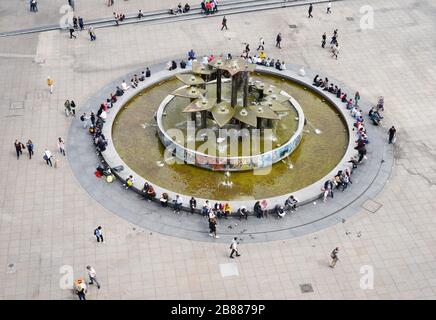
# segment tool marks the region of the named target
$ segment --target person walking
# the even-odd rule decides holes
[[[88,32],[90,36],[90,41],[95,41],[96,39],[96,37],[93,26],[90,26]]]
[[[86,295],[87,287],[84,280],[83,279],[79,279],[75,281],[75,289],[76,293],[79,298],[79,300],[86,300]]]
[[[336,264],[339,259],[338,257],[339,247],[337,247],[332,251],[330,257],[331,255],[332,260],[329,266],[332,268],[334,268]]]
[[[52,166],[52,162],[51,160],[52,156],[51,152],[47,149],[46,148],[43,156],[43,158],[46,162],[48,166],[49,164],[52,168],[53,164]]]
[[[223,30],[225,27],[227,31],[228,29],[227,24],[227,20],[225,15],[222,20],[222,26],[221,30]]]
[[[115,5],[114,4],[114,0],[108,0],[108,7]]]
[[[396,130],[394,126],[392,126],[389,130],[389,144],[394,143],[395,143],[396,139]]]
[[[51,95],[53,93],[54,81],[49,75],[47,79],[47,84],[49,88],[50,92]]]
[[[70,106],[70,110],[73,116],[74,118],[75,116],[75,111],[76,105],[74,101],[72,100],[71,99]]]
[[[258,52],[261,48],[262,51],[266,50],[264,48],[264,39],[261,37],[259,40],[259,45],[257,49]]]
[[[38,12],[37,3],[37,1],[35,0],[31,0],[30,3],[30,11],[33,12]]]
[[[29,153],[29,159],[31,159],[33,154],[34,154],[34,147],[33,142],[29,139],[27,143],[26,142],[27,149]]]
[[[22,149],[25,149],[25,147],[20,141],[16,140],[15,140],[14,144],[17,156],[17,161],[19,158],[19,157],[22,153]]]
[[[332,4],[330,0],[327,5],[327,14],[331,14],[331,8]]]
[[[102,227],[100,226],[98,226],[94,231],[94,235],[96,236],[97,240],[97,242],[104,242],[102,231]]]
[[[64,157],[65,155],[65,145],[64,141],[60,136],[58,139],[57,145],[58,143],[58,148],[60,152]]]
[[[337,41],[333,48],[333,52],[332,57],[335,57],[337,61],[340,47],[338,42]]]
[[[97,281],[95,269],[89,265],[85,268],[88,270],[89,282],[90,285],[94,284],[94,282],[96,283],[98,290],[101,287],[98,281]]]
[[[64,104],[65,108],[65,112],[67,117],[70,115],[71,111],[71,105],[69,100],[66,100]]]
[[[234,237],[230,246],[231,252],[230,254],[230,258],[234,259],[233,254],[237,253],[236,254],[236,257],[239,257],[240,255],[240,253],[238,251],[238,246],[237,237]]]
[[[325,48],[326,40],[327,36],[326,38],[326,33],[324,32],[322,36],[322,43],[321,44],[322,48]]]
[[[312,11],[313,11],[313,7],[312,3],[311,3],[308,10],[308,18],[313,18]]]
[[[70,35],[70,39],[72,39],[74,37],[76,40],[76,36],[74,34],[75,30],[73,26],[70,25],[69,29]]]
[[[69,5],[72,7],[73,11],[75,11],[75,0],[68,0]]]
[[[277,46],[280,50],[281,48],[281,44],[282,38],[281,33],[278,33],[276,37],[276,48]]]

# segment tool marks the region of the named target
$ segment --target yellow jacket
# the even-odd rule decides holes
[[[48,80],[47,78],[47,85],[50,86],[54,84],[54,83],[53,79],[49,78]]]

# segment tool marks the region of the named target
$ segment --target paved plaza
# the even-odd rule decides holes
[[[436,3],[431,0],[347,0],[333,2],[332,14],[325,14],[325,4],[314,4],[314,19],[307,19],[307,5],[283,9],[232,15],[228,16],[228,31],[220,31],[222,17],[156,25],[138,24],[96,29],[97,41],[90,43],[87,31],[77,32],[77,39],[70,39],[67,32],[60,30],[9,37],[0,37],[0,64],[2,96],[0,100],[0,165],[3,174],[0,183],[0,299],[78,299],[71,290],[60,287],[62,269],[73,267],[74,279],[86,276],[86,265],[95,267],[102,289],[91,286],[86,299],[436,299],[436,144],[433,139],[436,110],[431,103],[436,100],[434,85],[436,78]],[[260,36],[265,38],[267,55],[326,74],[359,91],[362,98],[375,104],[379,95],[385,96],[384,131],[395,124],[398,136],[394,148],[394,167],[384,189],[350,217],[324,228],[285,239],[266,241],[240,241],[241,258],[229,259],[229,242],[215,242],[205,233],[205,240],[167,235],[130,222],[105,207],[90,194],[77,178],[68,159],[57,152],[56,141],[59,136],[69,141],[70,122],[80,120],[64,116],[64,100],[73,99],[78,107],[77,114],[89,106],[83,105],[102,88],[119,77],[147,66],[182,58],[192,48],[199,54],[240,54],[248,42],[254,52]],[[41,0],[38,14],[31,13],[25,1],[0,1],[0,33],[57,23],[61,16],[59,9],[66,1],[50,1],[46,8]],[[130,12],[164,9],[178,4],[173,1],[117,0],[114,9],[106,7],[106,1],[76,1],[76,9],[87,19],[111,16],[115,9]],[[329,50],[320,48],[322,32],[326,32],[329,39],[334,29],[338,29],[341,48],[338,60],[332,59]],[[35,144],[35,157],[29,161],[26,150],[17,162],[13,143],[17,138],[24,143],[30,138]],[[364,5],[374,9],[374,28],[363,30],[359,27]],[[46,147],[60,160],[57,168],[48,167],[42,157]],[[334,269],[330,268],[330,251],[339,246],[339,261]],[[100,224],[103,228],[105,243],[97,243],[92,231]],[[47,75],[55,80],[53,95],[49,93],[46,83]],[[283,34],[282,49],[275,48],[275,36],[279,32]],[[373,288],[361,280],[373,272]],[[197,217],[183,215],[189,225]],[[262,219],[252,219],[251,223],[271,223]],[[117,181],[107,187],[121,189]],[[218,233],[227,231],[218,225]],[[149,209],[144,202],[144,216]],[[174,214],[169,210],[162,215]]]

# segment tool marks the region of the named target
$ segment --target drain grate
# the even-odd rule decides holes
[[[346,20],[349,21],[354,21],[354,17],[346,17]]]
[[[297,27],[297,25],[293,24],[291,24],[288,26],[292,29],[298,28]]]
[[[16,101],[11,103],[9,109],[11,110],[15,110],[24,109],[24,101]]]
[[[382,204],[370,199],[369,199],[361,205],[361,207],[372,213],[374,213],[380,209],[383,205]]]
[[[313,289],[312,284],[308,283],[306,284],[300,284],[300,288],[302,293],[308,293],[313,292]]]

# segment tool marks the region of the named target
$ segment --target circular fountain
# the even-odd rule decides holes
[[[115,115],[109,115],[115,119],[110,133],[118,160],[113,162],[124,166],[156,187],[158,192],[166,192],[171,195],[180,194],[187,197],[193,196],[200,200],[204,199],[236,202],[231,206],[237,209],[239,201],[273,198],[282,199],[291,193],[318,194],[320,180],[333,171],[349,155],[351,126],[336,107],[327,99],[290,78],[274,70],[242,65],[241,72],[232,63],[228,73],[224,68],[227,61],[217,60],[215,66],[195,64],[183,73],[166,73],[128,99]],[[258,145],[252,144],[254,133],[259,135]],[[211,149],[204,148],[209,137],[213,143]],[[232,147],[231,140],[239,142]],[[307,197],[300,194],[300,201]],[[242,143],[245,138],[251,143]],[[138,182],[139,190],[143,182]],[[264,117],[267,112],[270,118]]]
[[[223,61],[219,59],[208,64],[211,71],[207,76],[201,77],[204,68],[199,66],[194,61],[193,70],[198,70],[198,75],[179,74],[175,77],[184,84],[165,98],[158,108],[157,117],[158,135],[166,150],[184,163],[216,171],[245,171],[267,167],[287,157],[296,149],[301,141],[305,119],[303,110],[297,101],[284,91],[274,85],[250,78],[250,73],[254,72],[254,65],[250,65],[241,59],[236,59]],[[185,107],[181,110],[182,102],[189,99]],[[280,133],[281,144],[277,144],[277,137]],[[285,132],[279,130],[280,126],[288,128]],[[230,78],[222,79],[226,71]],[[290,114],[297,114],[294,118],[285,117]],[[238,100],[238,92],[242,93]],[[178,99],[180,103],[172,102]]]

